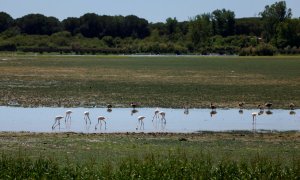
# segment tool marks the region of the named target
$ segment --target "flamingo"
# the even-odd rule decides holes
[[[71,110],[67,110],[66,112],[65,123],[69,120],[71,121],[71,115],[72,111]]]
[[[62,117],[64,116],[59,115],[55,117],[55,121],[52,127],[52,131],[56,126],[59,126],[59,130],[60,128],[60,120],[65,117]]]
[[[97,130],[97,127],[100,122],[100,130],[102,127],[102,120],[105,124],[105,130],[106,128],[106,123],[105,119],[107,119],[103,116],[99,116],[98,118],[98,122],[95,126],[95,130]]]
[[[159,108],[156,108],[155,112],[154,110],[154,115],[152,121],[154,121],[154,119],[158,119],[159,117],[159,111],[160,113]]]
[[[252,115],[253,121],[255,121],[258,114],[257,112],[254,112],[250,115]]]
[[[255,112],[254,112],[250,115],[252,115],[253,123],[252,122],[253,126],[253,132],[257,131],[256,130],[256,118],[259,113]]]
[[[159,114],[161,118],[160,119],[165,122],[166,122],[166,117],[165,119],[166,113],[164,111],[160,111]]]
[[[85,111],[84,114],[84,119],[87,125],[87,120],[89,120],[89,124],[91,124],[91,121],[89,115],[89,111]]]
[[[140,126],[140,128],[139,129],[143,128],[144,130],[144,124],[143,120],[147,117],[143,116],[138,116],[138,125],[136,129],[137,131],[138,129],[139,124]]]

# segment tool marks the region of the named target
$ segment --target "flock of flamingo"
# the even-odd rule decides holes
[[[253,122],[255,125],[257,116],[262,115],[264,112],[264,108],[266,108],[269,110],[265,113],[269,114],[273,114],[270,110],[271,109],[273,104],[269,102],[268,102],[264,104],[265,105],[260,104],[257,106],[259,110],[258,112],[253,112],[251,113]],[[65,114],[65,117],[61,115],[56,116],[55,119],[54,123],[52,126],[53,131],[58,125],[60,129],[60,123],[61,119],[65,118],[65,122],[66,126],[70,125],[71,119],[71,115],[72,111],[71,110],[67,110]],[[166,114],[164,111],[160,111],[157,107],[155,111],[154,110],[154,115],[152,119],[152,123],[155,120],[159,120],[162,124],[166,125],[166,117],[165,119]],[[107,118],[103,116],[98,116],[97,120],[97,124],[95,126],[95,130],[97,130],[97,128],[100,124],[100,130],[102,127],[103,122],[106,130],[106,122]],[[136,130],[140,129],[144,129],[144,122],[145,116],[139,116],[137,117],[138,123]],[[84,119],[86,124],[91,124],[91,120],[88,111],[84,111]],[[211,116],[216,115],[217,111],[216,112],[217,106],[211,102],[210,107],[212,111],[210,113]],[[131,103],[130,106],[134,109],[131,111],[131,115],[132,115],[137,112],[139,112],[135,109],[138,105],[138,103]],[[289,105],[290,111],[291,109],[290,114],[295,114],[295,106],[292,102]],[[240,109],[238,113],[243,113],[243,109],[245,104],[245,102],[240,102],[238,105]],[[107,107],[107,111],[110,112],[112,111],[112,105],[108,103]],[[188,106],[184,106],[184,114],[188,114]]]
[[[71,121],[71,115],[72,111],[71,110],[67,110],[65,114],[65,117],[61,115],[56,116],[55,119],[54,123],[52,126],[52,130],[54,130],[57,126],[60,128],[61,121],[64,117],[65,119],[65,123],[67,128]],[[164,111],[160,111],[159,108],[156,108],[155,112],[154,110],[154,115],[152,121],[152,122],[155,120],[159,120],[164,124],[166,124],[166,117],[165,119],[166,114]],[[107,118],[103,116],[98,116],[97,120],[97,124],[95,126],[95,130],[97,130],[97,127],[100,126],[100,130],[102,127],[103,122],[106,130],[106,120]],[[144,129],[144,119],[147,117],[143,116],[138,116],[138,125],[136,129],[136,130],[140,129]],[[84,119],[86,124],[91,124],[91,120],[89,115],[89,111],[85,111],[84,114]],[[133,109],[131,112],[131,116],[132,115],[138,111],[135,108],[137,107],[138,103],[132,103],[130,104]],[[112,111],[112,106],[113,105],[109,104],[107,106],[107,111],[110,112]]]

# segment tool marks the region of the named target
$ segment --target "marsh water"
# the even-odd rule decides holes
[[[245,131],[259,131],[263,130],[270,131],[300,131],[300,111],[296,110],[294,111],[278,109],[273,109],[269,111],[265,111],[261,114],[256,116],[256,120],[253,122],[252,112],[260,112],[256,109],[244,109],[242,112],[238,109],[217,109],[215,112],[210,109],[191,109],[187,110],[181,109],[159,108],[166,113],[166,122],[157,118],[153,119],[155,108],[139,108],[135,111],[131,108],[114,108],[109,113],[106,108],[50,108],[46,107],[36,108],[8,107],[0,107],[0,131],[9,131],[18,132],[22,131],[37,132],[82,132],[87,133],[108,132],[106,133],[115,132],[181,132],[185,133],[203,131]],[[71,119],[66,122],[64,118],[61,119],[61,124],[53,129],[54,120],[57,115],[65,116],[65,112],[72,109]],[[97,119],[100,115],[106,117],[106,130],[103,122],[101,129]],[[89,116],[91,120],[91,124],[84,121],[84,111],[89,111]],[[145,116],[143,128],[139,123],[138,116]],[[97,124],[97,130],[94,129]]]

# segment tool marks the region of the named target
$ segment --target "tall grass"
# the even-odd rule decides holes
[[[292,161],[291,165],[284,165],[279,161],[258,156],[248,161],[236,161],[224,159],[217,162],[212,162],[211,155],[200,154],[189,159],[183,152],[178,154],[174,154],[164,157],[152,154],[149,154],[141,158],[132,157],[128,157],[120,161],[118,165],[113,166],[109,162],[97,164],[92,163],[87,163],[82,165],[74,163],[60,164],[58,160],[41,157],[36,160],[33,160],[27,157],[15,157],[4,155],[0,158],[0,179],[300,179],[300,159]]]

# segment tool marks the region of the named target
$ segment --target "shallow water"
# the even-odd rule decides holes
[[[251,112],[258,112],[258,109],[249,109],[243,110],[243,113],[239,113],[239,109],[217,109],[216,114],[211,114],[211,109],[189,109],[188,113],[184,113],[184,109],[173,109],[161,108],[160,110],[166,112],[166,123],[158,119],[153,119],[155,108],[137,108],[138,112],[132,114],[132,108],[114,108],[111,112],[107,112],[107,108],[69,108],[73,111],[70,123],[65,124],[64,118],[61,121],[61,125],[52,130],[55,116],[60,115],[65,116],[66,108],[32,108],[10,107],[0,107],[1,122],[0,131],[11,131],[50,132],[82,132],[86,133],[103,132],[179,132],[214,131],[218,131],[245,130],[249,131],[256,130],[272,130],[281,131],[300,130],[300,111],[293,111],[297,114],[290,114],[290,110],[285,110],[277,109],[271,110],[272,114],[267,115],[266,110],[262,115],[258,115],[254,124]],[[106,130],[103,123],[101,130],[99,125],[96,131],[95,126],[97,123],[97,117],[101,115],[107,118],[107,126]],[[83,111],[90,111],[91,124],[85,124]],[[144,123],[144,129],[139,127],[138,120],[138,116],[145,116]]]

